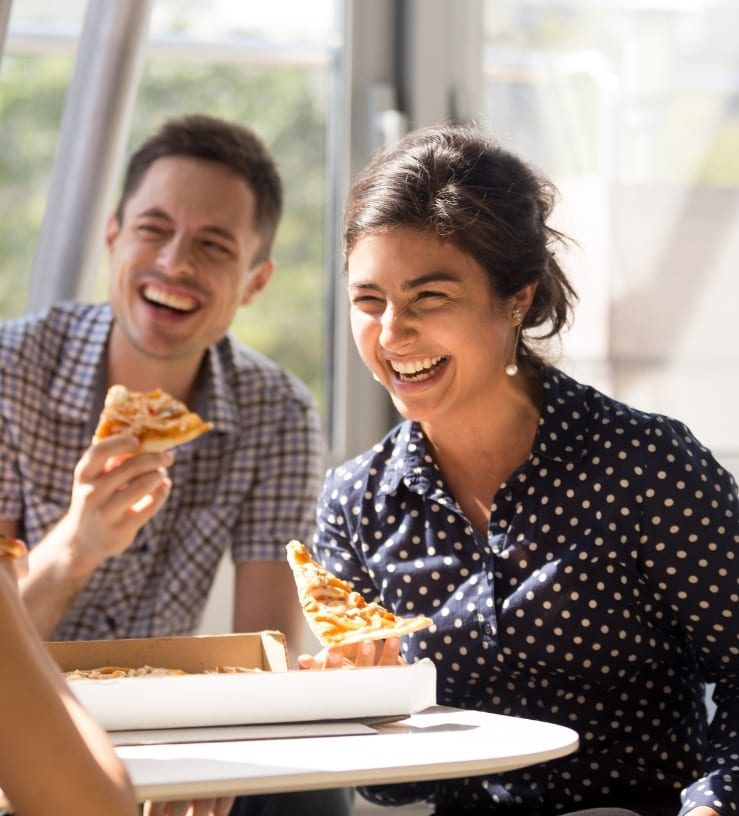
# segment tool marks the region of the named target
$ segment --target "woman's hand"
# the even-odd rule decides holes
[[[366,640],[354,645],[345,647],[332,647],[323,650],[314,656],[307,654],[299,656],[298,661],[299,668],[309,670],[398,665],[405,662],[400,653],[400,638],[392,637],[385,640]]]

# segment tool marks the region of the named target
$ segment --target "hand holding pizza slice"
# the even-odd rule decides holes
[[[315,561],[301,542],[293,540],[287,544],[287,558],[292,570],[302,608],[309,626],[323,647],[355,645],[369,639],[376,640],[402,636],[430,626],[432,622],[429,618],[421,615],[413,617],[398,617],[376,602],[369,602],[346,582],[335,576]]]
[[[194,439],[213,428],[212,423],[203,421],[198,414],[192,412],[182,403],[160,389],[144,392],[131,391],[122,385],[113,385],[108,391],[93,440],[95,442],[117,434],[129,434],[139,438],[141,452],[161,452]]]

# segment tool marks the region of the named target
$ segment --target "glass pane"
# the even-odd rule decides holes
[[[271,284],[253,305],[239,313],[233,330],[238,337],[298,374],[324,405],[327,320],[326,215],[332,197],[333,181],[328,174],[327,143],[337,114],[334,88],[340,49],[338,11],[336,0],[317,0],[308,4],[287,0],[275,0],[267,4],[204,0],[155,0],[150,31],[127,144],[128,151],[169,116],[198,111],[241,121],[254,129],[273,151],[285,183],[286,205],[274,252],[279,266]],[[27,282],[44,208],[67,85],[70,81],[85,2],[53,4],[16,0],[0,79],[0,205],[6,216],[0,220],[0,318],[22,313]],[[107,293],[107,269],[102,266],[94,297],[101,300]]]
[[[13,0],[5,48],[0,65],[0,227],[0,319],[16,316],[23,312],[36,242],[42,219],[56,148],[64,101],[74,64],[76,42],[80,32],[85,8],[84,0],[53,4],[39,0]]]
[[[563,363],[623,399],[644,408],[674,414],[687,421],[703,440],[729,457],[739,455],[739,443],[728,414],[721,406],[739,400],[739,358],[733,333],[733,306],[739,294],[735,271],[739,263],[739,63],[736,36],[739,25],[739,5],[731,1],[669,0],[637,4],[623,0],[485,0],[485,120],[506,145],[537,163],[558,185],[562,194],[557,216],[560,226],[581,244],[568,255],[568,266],[581,297],[574,328],[565,339]]]

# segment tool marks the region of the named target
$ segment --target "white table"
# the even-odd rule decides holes
[[[194,729],[185,737],[195,741],[138,745],[119,745],[115,748],[128,768],[140,800],[149,799],[158,801],[244,794],[272,793],[357,785],[397,783],[458,777],[505,771],[561,757],[578,749],[578,734],[569,728],[548,723],[493,714],[435,706],[397,722],[373,726],[349,726],[342,735],[342,723],[325,724],[335,735],[264,738],[264,730],[254,732],[257,739],[211,739],[196,742],[198,735],[208,736],[207,730]]]

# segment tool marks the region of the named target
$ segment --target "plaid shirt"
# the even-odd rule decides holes
[[[201,374],[200,397],[192,407],[215,424],[212,432],[178,449],[170,473],[173,486],[167,502],[123,554],[107,560],[97,569],[54,633],[54,639],[98,639],[179,635],[193,632],[197,627],[222,553],[230,547],[234,561],[282,559],[289,538],[307,539],[313,533],[315,504],[321,474],[319,418],[307,387],[268,359],[226,337],[209,349]],[[106,392],[106,346],[113,318],[109,304],[90,305],[71,303],[54,306],[46,314],[0,324],[0,518],[17,520],[20,534],[32,548],[66,511],[70,500],[74,467],[89,445]]]

